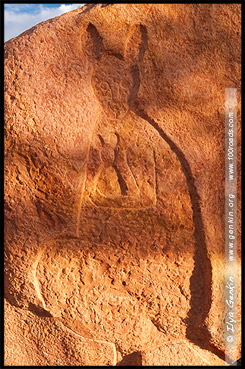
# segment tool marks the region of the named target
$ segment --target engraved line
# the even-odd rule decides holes
[[[146,27],[144,25],[140,25],[141,38],[141,42],[139,50],[139,54],[137,59],[136,61],[137,63],[141,61],[143,58],[147,48],[148,44],[148,36]]]
[[[112,347],[113,351],[114,359],[113,365],[115,366],[117,362],[117,356],[116,347],[114,343],[106,341],[94,339],[85,337],[76,332],[67,326],[61,321],[59,321],[69,332],[81,338],[86,342],[87,341],[105,344]]]
[[[35,289],[36,292],[38,297],[42,304],[44,309],[48,311],[48,310],[45,303],[44,298],[43,298],[40,286],[37,276],[37,268],[41,257],[46,249],[46,247],[43,247],[43,249],[39,251],[34,262],[32,266],[33,266],[33,271],[32,269],[33,277],[33,282]]]

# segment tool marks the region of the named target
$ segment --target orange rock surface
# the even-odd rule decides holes
[[[224,365],[224,314],[225,310],[224,263],[224,162],[224,105],[225,87],[238,87],[238,164],[240,169],[240,46],[241,6],[236,4],[91,4],[37,25],[5,44],[5,340],[5,365],[11,365]],[[238,352],[231,357],[231,362],[241,357],[238,333]],[[240,209],[238,215],[238,232],[240,224]]]

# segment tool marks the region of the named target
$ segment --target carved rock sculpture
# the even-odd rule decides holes
[[[227,87],[240,87],[240,6],[236,4],[161,4],[92,4],[42,23],[5,44],[5,204],[5,252],[5,332],[6,365],[224,365],[224,360],[224,116],[224,92]],[[232,359],[239,358],[239,351]]]

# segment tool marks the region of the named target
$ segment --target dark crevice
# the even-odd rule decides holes
[[[133,352],[133,353],[126,355],[123,358],[117,365],[118,366],[142,366],[142,356],[141,352]]]
[[[204,323],[207,317],[211,307],[211,303],[212,293],[211,289],[212,283],[212,268],[210,260],[208,256],[205,233],[200,204],[200,199],[191,169],[190,165],[184,154],[181,150],[162,129],[157,123],[146,114],[143,110],[139,108],[138,103],[135,103],[135,113],[147,122],[158,132],[161,137],[169,146],[176,155],[181,165],[182,170],[186,178],[193,211],[193,221],[195,228],[194,234],[195,240],[194,267],[192,275],[190,279],[190,285],[191,295],[190,308],[188,316],[185,320],[187,327],[187,332],[186,334],[188,339],[203,349],[207,349],[215,354],[224,360],[225,356],[223,351],[220,350],[210,343],[212,339],[211,335]]]
[[[29,303],[29,311],[30,311],[36,315],[40,317],[52,317],[52,314],[48,311],[43,308],[36,305],[32,303]]]
[[[141,42],[139,52],[138,57],[136,61],[136,62],[140,62],[143,58],[146,50],[147,49],[148,41],[147,29],[144,25],[140,25],[141,38]]]

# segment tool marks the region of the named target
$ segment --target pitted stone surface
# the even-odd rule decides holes
[[[238,163],[240,167],[240,37],[241,9],[238,4],[89,4],[79,9],[42,23],[5,44],[5,228],[6,365],[172,365],[224,365],[224,92],[227,87],[238,87]],[[240,355],[239,349],[231,358],[234,362]]]

